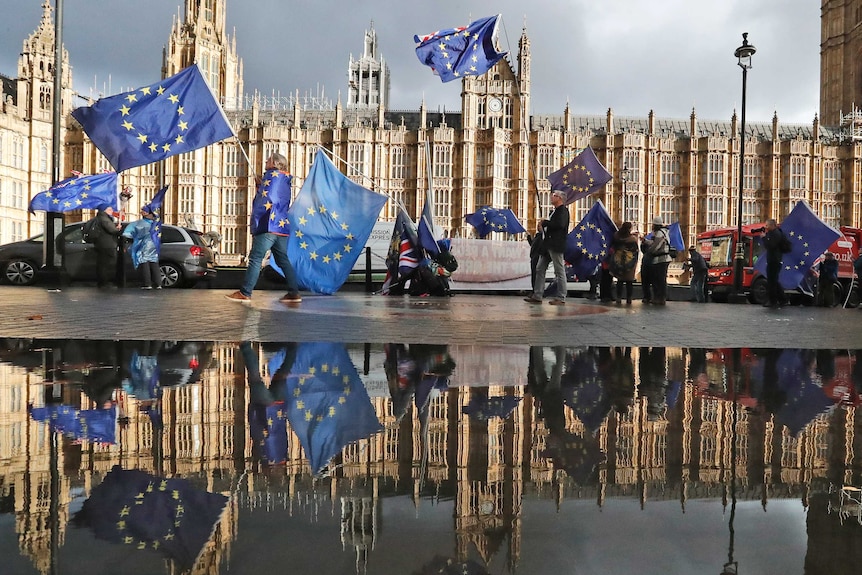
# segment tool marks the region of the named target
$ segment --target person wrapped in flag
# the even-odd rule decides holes
[[[128,224],[122,233],[123,237],[131,239],[132,243],[129,252],[134,267],[141,270],[142,283],[142,290],[162,289],[162,280],[159,262],[159,250],[153,239],[153,232],[156,227],[156,216],[151,206],[147,205],[141,209],[141,219]]]
[[[228,300],[250,303],[253,292],[259,277],[263,260],[267,252],[271,252],[272,258],[282,271],[288,293],[279,300],[284,303],[293,304],[301,302],[295,270],[288,257],[287,239],[290,228],[287,214],[290,206],[292,177],[286,173],[287,161],[285,156],[277,152],[270,155],[265,166],[266,170],[253,201],[250,228],[253,238],[248,260],[248,265],[242,286],[237,291],[225,296]]]

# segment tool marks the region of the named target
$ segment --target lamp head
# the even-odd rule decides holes
[[[743,44],[735,50],[734,54],[738,59],[738,65],[745,70],[751,69],[752,65],[752,57],[756,51],[756,48],[748,42],[748,32],[742,34],[743,38]]]

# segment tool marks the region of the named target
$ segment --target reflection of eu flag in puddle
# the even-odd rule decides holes
[[[777,385],[786,395],[784,403],[775,413],[776,420],[787,427],[791,434],[795,436],[819,415],[827,411],[834,402],[825,394],[823,389],[812,381],[809,364],[804,361],[805,350],[793,349],[784,349],[776,361],[777,377]]]
[[[248,411],[250,434],[261,457],[270,465],[280,464],[286,461],[288,448],[285,405],[282,401],[268,405],[249,404]]]
[[[187,480],[175,478],[160,478],[138,470],[125,470],[116,465],[93,490],[73,520],[75,525],[90,528],[97,538],[127,546],[131,549],[149,549],[154,550],[175,561],[185,570],[193,566],[205,544],[210,538],[228,500],[224,495],[211,493],[197,488]]]
[[[82,410],[66,405],[49,405],[45,407],[35,407],[30,409],[31,417],[36,421],[47,422],[52,429],[77,440],[85,440],[99,443],[116,444],[116,431],[117,411],[115,405],[107,409]]]
[[[598,368],[595,357],[596,349],[592,348],[572,357],[561,380],[563,403],[570,408],[589,431],[593,433],[601,426],[611,408],[611,399],[605,388],[604,382],[599,378]]]
[[[342,343],[303,343],[298,346],[296,359],[287,381],[287,416],[293,430],[299,439],[314,475],[318,475],[341,449],[350,443],[366,438],[382,429],[364,386]]]
[[[462,412],[467,415],[472,419],[479,421],[485,421],[494,417],[507,418],[520,402],[521,397],[507,396],[482,397],[476,396],[472,397],[469,403],[462,408]]]

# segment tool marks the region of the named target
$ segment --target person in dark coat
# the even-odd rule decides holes
[[[636,233],[632,233],[632,222],[624,222],[620,228],[614,234],[612,244],[614,254],[611,259],[611,273],[617,278],[616,291],[616,303],[621,304],[624,285],[627,305],[632,304],[633,282],[635,278],[635,270],[638,258],[639,247]]]
[[[820,295],[820,302],[823,307],[832,307],[836,305],[835,298],[835,293],[833,287],[838,280],[838,270],[839,264],[833,253],[826,252],[823,260],[819,265],[818,292]]]
[[[766,251],[767,262],[766,271],[768,298],[768,302],[764,306],[775,308],[786,305],[787,301],[784,291],[779,281],[779,275],[781,270],[783,253],[780,246],[783,242],[784,234],[775,219],[770,219],[766,221],[763,243]]]
[[[691,274],[690,285],[693,300],[699,303],[706,303],[705,283],[709,268],[707,262],[697,250],[695,246],[690,246],[688,250],[689,258],[684,265],[684,270],[689,270]]]
[[[553,305],[564,305],[567,293],[567,280],[565,271],[564,252],[569,228],[570,218],[569,212],[565,204],[565,192],[553,191],[551,195],[551,203],[555,207],[548,219],[540,221],[537,231],[541,232],[544,238],[543,245],[546,251],[540,256],[537,266],[532,295],[524,299],[530,303],[541,304],[545,286],[545,275],[549,264],[553,263],[557,290],[557,294],[549,303]]]
[[[107,289],[114,285],[117,272],[118,239],[121,232],[121,225],[113,219],[114,209],[108,203],[98,205],[95,228],[97,231],[93,240],[97,263],[97,286],[101,289]]]

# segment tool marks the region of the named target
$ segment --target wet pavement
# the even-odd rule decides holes
[[[862,344],[862,311],[857,309],[825,308],[799,306],[773,309],[747,304],[701,304],[674,300],[661,308],[636,302],[629,306],[603,303],[571,297],[565,306],[531,305],[515,295],[460,294],[450,298],[390,297],[351,292],[325,296],[305,293],[301,304],[288,306],[277,301],[282,292],[256,290],[249,305],[223,299],[231,290],[192,289],[153,292],[131,289],[104,292],[88,287],[67,288],[57,293],[43,289],[0,286],[0,335],[37,338],[213,340],[383,342],[428,343],[516,343],[532,345],[595,345],[707,347],[745,347],[854,348]]]
[[[248,306],[223,299],[231,290],[98,291],[93,288],[44,289],[0,287],[0,558],[0,573],[78,575],[283,572],[334,574],[516,574],[577,573],[854,575],[862,569],[862,503],[852,486],[862,486],[862,366],[862,313],[858,310],[671,302],[664,306],[605,304],[571,297],[565,306],[531,305],[514,295],[457,295],[451,298],[384,297],[351,292],[328,296],[306,295],[299,306],[278,303],[281,292],[258,290]]]

